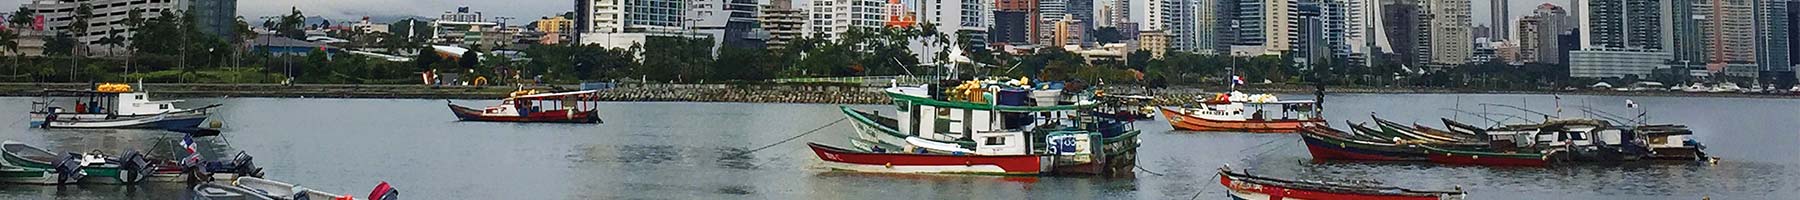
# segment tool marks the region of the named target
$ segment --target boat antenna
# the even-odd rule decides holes
[[[1440,108],[1443,110],[1447,110],[1456,112],[1460,113],[1469,114],[1481,118],[1490,122],[1491,123],[1496,125],[1503,124],[1503,120],[1496,120],[1492,118],[1486,116],[1485,114],[1494,114],[1499,115],[1495,113],[1479,113],[1462,110],[1458,109],[1450,108]],[[1452,119],[1453,121],[1456,119]]]
[[[1494,106],[1514,109],[1534,114],[1541,115],[1547,117],[1555,116],[1549,114],[1528,109],[1521,107],[1511,105],[1499,104],[1485,103],[1481,103],[1478,105],[1489,106]]]

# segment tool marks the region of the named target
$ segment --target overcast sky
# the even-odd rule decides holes
[[[523,20],[553,15],[573,10],[573,0],[239,0],[239,14],[253,20],[257,17],[285,14],[292,8],[296,7],[309,16],[322,16],[334,19],[351,19],[373,15],[381,16],[410,15],[433,17],[462,5],[466,5],[489,16],[508,16]],[[1510,6],[1511,18],[1516,19],[1527,14],[1539,4],[1550,2],[1566,7],[1570,0],[1513,0]],[[1471,0],[1474,24],[1489,24],[1490,0]],[[1,12],[15,11],[17,6],[32,0],[0,0],[0,5],[7,5],[8,9],[0,9]],[[1140,2],[1134,8],[1134,12],[1141,12],[1144,0],[1135,0]]]

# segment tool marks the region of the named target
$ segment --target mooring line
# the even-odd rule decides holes
[[[1140,165],[1133,165],[1139,170],[1148,173],[1158,176],[1165,176],[1165,174],[1160,173],[1144,168]]]
[[[769,148],[791,141],[799,138],[819,131],[825,128],[829,127],[845,120],[847,118],[840,118],[837,120],[832,122],[816,128],[806,132],[783,140],[778,142],[757,148],[736,154],[731,156],[740,156],[752,153]]]
[[[1204,190],[1196,190],[1199,191],[1194,194],[1194,195],[1190,197],[1190,200],[1194,200],[1198,198],[1201,194],[1205,193]],[[1214,172],[1212,176],[1205,180],[1213,180],[1217,178],[1218,174],[1218,173]],[[1206,186],[1204,185],[1209,185],[1211,184],[1204,184],[1208,182],[1200,182],[1203,184],[1201,188],[1206,188]]]

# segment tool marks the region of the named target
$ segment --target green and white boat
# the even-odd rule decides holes
[[[0,142],[0,157],[3,157],[5,168],[19,168],[28,171],[34,170],[54,172],[57,178],[54,184],[87,183],[114,184],[127,184],[136,183],[145,179],[152,173],[153,169],[150,163],[144,159],[143,155],[132,152],[127,153],[124,159],[109,158],[97,152],[82,154],[71,153],[66,156],[60,156],[47,150],[15,141]]]

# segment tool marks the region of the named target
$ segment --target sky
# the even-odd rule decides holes
[[[489,16],[507,16],[522,20],[554,15],[573,10],[573,0],[239,0],[239,14],[253,20],[261,16],[269,16],[287,14],[291,8],[297,8],[309,16],[322,16],[333,19],[354,19],[363,16],[386,16],[409,15],[435,17],[460,5],[466,5]],[[1510,7],[1511,18],[1515,20],[1527,14],[1539,4],[1550,2],[1566,7],[1569,0],[1512,0]],[[1490,0],[1470,0],[1472,5],[1472,23],[1481,25],[1490,23]],[[0,5],[10,6],[0,12],[16,11],[16,7],[32,0],[0,0]],[[1141,14],[1144,0],[1134,0],[1140,2],[1133,6],[1134,14]]]

